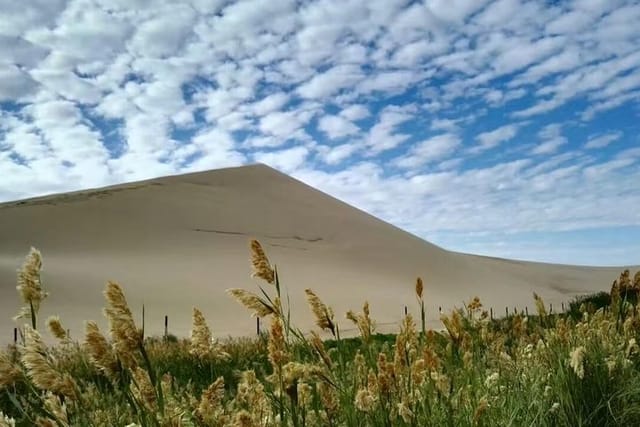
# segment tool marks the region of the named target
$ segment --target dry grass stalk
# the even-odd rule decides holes
[[[66,404],[61,401],[60,397],[48,391],[44,400],[44,406],[49,412],[55,416],[56,422],[54,425],[61,427],[67,427],[70,425],[67,410]]]
[[[361,336],[365,342],[369,342],[371,335],[375,329],[375,325],[370,316],[369,304],[366,301],[363,306],[363,314],[357,314],[350,310],[346,312],[346,318],[351,321],[355,324],[359,331]]]
[[[310,343],[313,348],[316,352],[320,358],[327,367],[327,368],[332,369],[333,363],[326,349],[322,340],[318,334],[313,330],[311,333],[311,338]]]
[[[1,411],[0,412],[0,427],[15,427],[15,420],[6,415]]]
[[[0,350],[0,391],[5,388],[10,387],[17,383],[22,377],[22,372],[19,368],[19,365],[10,358],[9,354],[4,351]]]
[[[334,322],[334,314],[330,307],[327,307],[311,289],[305,289],[308,303],[315,317],[317,326],[324,330],[329,330],[336,337],[336,326]]]
[[[157,409],[157,398],[155,389],[152,383],[148,372],[144,369],[140,367],[136,367],[132,372],[133,382],[133,394],[137,400],[140,403],[151,412],[155,412]]]
[[[274,317],[271,325],[268,343],[268,358],[274,370],[274,374],[279,374],[284,364],[289,361],[289,355],[286,349],[286,346],[283,327],[281,319],[277,317]]]
[[[220,425],[221,418],[224,412],[224,404],[223,406],[225,392],[224,385],[224,377],[219,377],[203,392],[196,411],[196,416],[204,425]]]
[[[212,342],[212,334],[201,311],[194,307],[193,310],[193,324],[191,334],[190,353],[200,358],[203,358],[210,354]]]
[[[49,294],[43,289],[41,280],[42,258],[40,251],[32,247],[23,264],[18,271],[17,280],[18,284],[16,288],[20,296],[22,301],[25,305],[14,319],[15,320],[25,317],[31,318],[32,327],[36,329],[36,316],[42,302]]]
[[[584,346],[579,346],[570,353],[570,357],[569,364],[572,369],[578,378],[583,379],[585,374],[584,365],[585,354],[586,352]]]
[[[92,321],[88,321],[85,326],[85,334],[84,347],[88,354],[90,359],[94,366],[100,370],[112,381],[116,381],[119,376],[121,369],[116,355],[104,336],[100,331],[96,322]]]
[[[134,320],[121,287],[117,283],[109,281],[106,289],[104,293],[107,301],[107,306],[104,310],[106,316],[109,322],[110,333],[116,353],[124,366],[129,369],[134,369],[138,364],[135,356],[142,344],[142,333],[136,328]]]
[[[273,285],[275,281],[275,273],[259,241],[253,239],[250,244],[252,257],[251,259],[254,271],[251,277],[258,277]]]
[[[73,378],[66,374],[62,374],[56,370],[51,362],[48,358],[45,346],[38,331],[26,325],[25,332],[25,344],[22,350],[21,357],[21,361],[25,368],[27,375],[36,387],[44,391],[51,391],[58,394],[61,394],[71,399],[76,399],[77,395],[77,386]]]
[[[59,316],[50,316],[47,320],[47,326],[51,334],[57,339],[63,343],[69,343],[70,341],[67,332],[63,327],[60,320]]]
[[[535,302],[536,309],[539,316],[541,317],[545,317],[547,316],[547,312],[545,306],[545,305],[542,299],[538,294],[534,292],[533,294]]]
[[[278,314],[278,310],[266,301],[258,296],[246,290],[238,288],[227,289],[227,292],[248,309],[253,311],[252,316],[262,317],[266,317],[273,314]]]

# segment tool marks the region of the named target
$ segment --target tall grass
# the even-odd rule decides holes
[[[45,346],[38,320],[39,307],[47,295],[40,280],[41,254],[32,249],[18,275],[18,292],[24,305],[18,317],[28,319],[20,344],[0,352],[0,426],[442,426],[638,426],[640,418],[640,312],[636,305],[640,276],[624,271],[607,296],[573,301],[569,315],[548,314],[540,296],[533,294],[538,314],[492,320],[478,297],[442,316],[443,330],[429,330],[425,327],[424,284],[419,278],[414,285],[420,318],[405,315],[396,335],[379,335],[367,301],[360,312],[349,310],[344,319],[356,325],[360,337],[342,338],[339,318],[317,292],[305,290],[318,330],[304,332],[292,323],[287,294],[260,244],[253,240],[250,246],[255,277],[261,281],[257,291],[230,289],[228,294],[255,315],[268,320],[269,330],[260,337],[219,341],[214,338],[201,311],[194,307],[192,335],[187,339],[145,338],[132,316],[123,290],[116,282],[108,282],[104,294],[108,331],[100,331],[96,323],[87,321],[84,340],[74,343],[64,334],[63,319],[52,317],[45,323],[58,345]],[[330,333],[331,340],[321,340],[319,331]]]

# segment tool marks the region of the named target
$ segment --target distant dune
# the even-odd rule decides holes
[[[533,308],[533,290],[555,307],[579,294],[608,289],[624,267],[596,268],[522,262],[456,253],[434,245],[367,214],[262,164],[175,176],[124,185],[0,204],[0,343],[11,337],[15,324],[11,319],[20,308],[16,290],[16,271],[32,245],[42,251],[44,260],[43,281],[51,294],[44,304],[40,319],[58,313],[74,339],[82,336],[83,320],[95,320],[105,327],[102,292],[108,279],[120,282],[139,322],[144,302],[147,334],[162,334],[164,314],[169,316],[169,332],[178,335],[189,335],[193,305],[203,310],[215,337],[255,334],[255,319],[224,292],[232,286],[257,291],[258,279],[251,279],[249,240],[254,237],[262,243],[272,263],[277,265],[283,285],[291,296],[292,312],[298,325],[308,330],[313,325],[303,292],[309,286],[333,309],[343,330],[353,327],[343,316],[348,309],[359,310],[366,299],[381,331],[395,329],[406,306],[417,315],[417,307],[413,291],[416,276],[424,279],[429,325],[438,328],[438,306],[445,310],[477,296],[498,314],[504,313],[505,307]]]

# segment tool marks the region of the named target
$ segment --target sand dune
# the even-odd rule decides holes
[[[51,295],[44,303],[41,318],[57,313],[76,339],[82,334],[83,320],[92,319],[104,326],[102,292],[108,279],[121,283],[139,321],[143,303],[146,310],[146,329],[149,334],[162,334],[164,314],[169,316],[170,332],[180,336],[189,334],[192,306],[202,309],[216,337],[255,333],[255,319],[224,292],[229,286],[256,290],[260,280],[250,278],[249,239],[259,239],[272,262],[278,266],[282,283],[291,296],[293,317],[302,328],[313,327],[303,290],[311,286],[336,313],[344,330],[352,326],[343,317],[347,309],[360,309],[366,298],[381,330],[394,329],[406,305],[413,314],[418,312],[412,289],[417,276],[424,278],[429,325],[439,326],[437,310],[459,305],[476,295],[499,314],[505,307],[532,308],[532,291],[556,306],[578,294],[607,289],[623,268],[594,268],[520,262],[449,252],[375,218],[262,164],[170,177],[88,191],[56,195],[0,205],[0,342],[10,338],[15,325],[11,318],[20,307],[15,289],[16,270],[32,245],[41,250],[44,258],[43,280]]]

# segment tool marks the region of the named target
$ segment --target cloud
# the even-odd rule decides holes
[[[302,146],[276,151],[266,152],[257,152],[253,153],[253,159],[258,162],[263,163],[287,173],[291,173],[303,165],[309,153],[308,148]]]
[[[289,101],[290,97],[289,95],[283,92],[278,92],[269,95],[259,101],[252,104],[249,109],[252,113],[258,116],[262,116],[279,110]]]
[[[331,146],[321,145],[317,147],[319,159],[326,164],[334,166],[340,164],[351,156],[361,148],[359,144],[355,143],[347,143],[335,146]]]
[[[0,102],[7,101],[19,100],[25,96],[29,96],[34,94],[38,86],[37,82],[21,70],[14,66],[12,65],[0,70]]]
[[[366,106],[359,104],[355,104],[349,106],[345,108],[340,112],[340,116],[341,116],[351,121],[355,121],[363,119],[370,116],[370,111]]]
[[[405,70],[401,71],[396,71],[384,72],[368,78],[360,83],[356,89],[357,91],[365,94],[378,91],[382,92],[397,93],[401,93],[409,86],[419,79],[419,75],[414,72]]]
[[[358,127],[348,120],[340,116],[332,115],[325,115],[318,121],[318,129],[322,131],[331,139],[336,139],[351,135],[357,134],[360,130]]]
[[[451,134],[440,134],[423,141],[413,146],[407,155],[396,159],[395,162],[399,167],[411,169],[445,158],[452,153],[460,145],[461,140],[457,135]]]
[[[501,144],[514,138],[518,131],[518,124],[512,124],[508,125],[502,126],[491,131],[480,133],[476,138],[480,146],[474,147],[474,151],[482,151],[494,148]]]
[[[193,27],[195,16],[194,10],[186,5],[176,5],[174,6],[165,6],[167,10],[155,17],[144,21],[138,26],[129,43],[129,49],[143,56],[156,57],[164,57],[175,54],[181,49],[189,34],[193,31]]]
[[[375,154],[392,149],[410,138],[411,135],[395,132],[397,126],[410,120],[414,117],[415,105],[409,105],[402,107],[391,105],[384,108],[379,114],[378,121],[371,128],[366,138],[366,144],[370,149],[370,154]]]
[[[182,0],[169,4],[145,0],[30,0],[3,4],[0,27],[0,200],[211,168],[244,164],[262,159],[280,169],[302,176],[338,197],[422,236],[451,233],[473,232],[485,237],[497,230],[514,232],[639,225],[637,215],[600,207],[638,203],[637,117],[640,113],[640,56],[637,31],[640,5],[629,1],[582,0],[562,3],[515,0],[470,0],[415,2],[404,0],[316,0],[312,2],[245,0]]]
[[[297,91],[302,97],[314,99],[323,98],[334,94],[345,88],[351,87],[364,78],[364,76],[359,66],[353,65],[338,65],[323,73],[315,76],[299,87]]]
[[[551,154],[555,153],[560,147],[568,142],[567,138],[561,135],[561,125],[557,124],[551,124],[546,126],[538,132],[538,136],[541,141],[536,147],[531,150],[531,153],[536,155]]]
[[[612,143],[618,140],[623,136],[622,132],[612,132],[592,137],[585,143],[584,147],[587,149],[597,149],[606,147]]]
[[[200,133],[192,139],[192,145],[187,145],[182,147],[177,150],[176,155],[177,159],[185,164],[185,170],[191,171],[195,171],[237,166],[244,164],[247,160],[245,156],[236,149],[236,144],[233,138],[227,133],[219,129],[211,128]],[[188,161],[189,158],[194,160]]]

